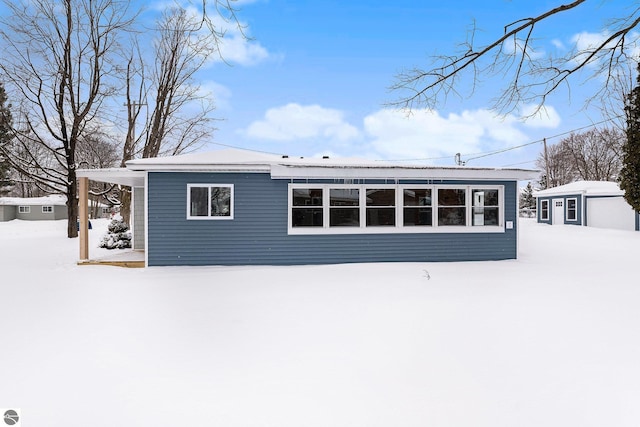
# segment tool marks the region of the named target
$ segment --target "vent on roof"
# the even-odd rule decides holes
[[[289,157],[288,155],[282,155],[282,158],[285,159]]]
[[[325,159],[329,159],[329,157],[330,156],[326,155],[321,158]]]

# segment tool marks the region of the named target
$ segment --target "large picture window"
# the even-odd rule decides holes
[[[325,184],[289,184],[289,232],[295,234],[322,233],[379,233],[398,232],[411,233],[434,232],[471,232],[475,231],[504,232],[504,199],[502,186],[480,186],[368,184]]]
[[[187,187],[187,219],[233,219],[233,185],[229,184],[189,184]]]

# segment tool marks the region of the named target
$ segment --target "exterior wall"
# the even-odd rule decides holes
[[[17,207],[12,205],[0,205],[0,222],[8,221],[12,220],[17,218],[16,217]]]
[[[23,220],[58,220],[67,218],[67,207],[63,205],[53,205],[53,212],[42,213],[42,209],[43,205],[19,205],[22,206],[30,206],[30,213],[20,213],[17,205],[16,208],[16,218]]]
[[[133,225],[132,229],[133,245],[132,243],[133,249],[140,250],[144,250],[145,246],[145,217],[144,194],[144,188],[135,187],[133,190],[133,197],[132,201],[133,205]]]
[[[498,233],[480,232],[462,232],[363,234],[346,234],[288,235],[288,180],[272,180],[269,174],[255,173],[202,173],[148,172],[148,244],[147,249],[148,266],[186,265],[279,265],[366,262],[416,262],[515,259],[517,254],[517,183],[500,181],[466,182],[402,181],[399,183],[504,185],[504,221],[513,223],[513,227]],[[234,220],[187,220],[187,187],[190,183],[234,184]]]
[[[567,195],[561,195],[542,197],[537,197],[537,222],[540,223],[552,224],[557,223],[569,225],[582,225],[583,221],[583,212],[582,194],[569,194]],[[576,199],[576,208],[577,206],[576,220],[567,220],[566,212],[568,199]],[[553,201],[559,199],[563,199],[563,218],[561,218],[559,222],[554,221],[554,208]],[[542,210],[541,208],[542,200],[547,200],[549,208],[549,215],[547,220],[542,219]]]

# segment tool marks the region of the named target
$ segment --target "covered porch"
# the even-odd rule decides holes
[[[77,170],[79,194],[79,256],[78,265],[106,265],[136,268],[146,267],[146,256],[145,247],[146,243],[145,216],[145,173],[121,168],[111,169],[81,169]],[[129,223],[132,235],[132,248],[123,250],[115,249],[112,254],[91,257],[90,253],[89,232],[89,180],[111,184],[128,186],[132,188],[131,209],[131,217],[125,220]]]

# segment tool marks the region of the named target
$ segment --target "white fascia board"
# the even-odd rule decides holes
[[[144,186],[145,172],[138,171],[134,171],[124,168],[109,168],[105,169],[78,169],[76,172],[77,177],[85,177],[95,181],[129,186],[134,187],[140,187]]]
[[[466,180],[524,180],[536,178],[539,171],[516,169],[485,169],[461,167],[455,168],[419,167],[414,168],[386,167],[303,167],[284,165],[272,165],[271,170],[271,178],[276,179],[370,179],[442,179],[453,180],[457,179]]]
[[[270,165],[258,164],[253,165],[249,164],[223,164],[219,165],[203,164],[183,164],[179,165],[175,164],[146,164],[144,165],[128,164],[128,169],[136,171],[161,172],[242,172],[257,173],[270,171]]]

